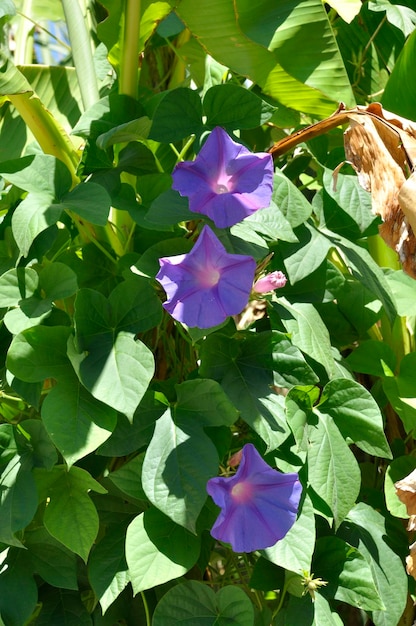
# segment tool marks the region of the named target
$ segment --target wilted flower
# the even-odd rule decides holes
[[[264,549],[273,545],[285,536],[295,522],[302,490],[297,473],[283,474],[267,465],[252,444],[246,444],[243,449],[242,460],[235,475],[227,478],[217,477],[210,479],[207,484],[207,491],[217,505],[221,507],[221,511],[211,530],[212,537],[230,544],[235,552],[248,552]]]
[[[159,258],[160,269],[156,277],[165,289],[168,298],[163,306],[175,319],[191,327],[208,328],[220,324],[229,316],[238,314],[246,306],[252,286],[256,265],[255,260],[249,256],[229,254],[209,227],[205,226],[192,250],[188,254]]]
[[[405,503],[407,513],[410,517],[408,525],[408,530],[414,530],[416,526],[416,469],[407,476],[401,480],[396,482],[395,485],[397,495],[401,502]]]
[[[406,570],[409,575],[416,579],[416,541],[409,546],[410,553],[406,558]]]
[[[287,281],[286,276],[280,271],[273,271],[262,278],[256,281],[254,285],[253,290],[258,293],[263,294],[270,292],[276,289],[284,287]]]
[[[248,149],[232,140],[222,128],[216,127],[210,134],[194,161],[179,163],[173,171],[173,188],[183,196],[189,196],[189,207],[192,212],[201,213],[208,216],[220,228],[232,226],[259,209],[268,207],[271,199],[273,183],[273,159],[269,153],[252,154]]]
[[[314,574],[310,574],[308,571],[303,571],[303,577],[301,581],[304,587],[304,591],[303,591],[302,595],[309,593],[313,603],[315,600],[315,593],[323,586],[325,586],[329,583],[321,578],[314,578]]]

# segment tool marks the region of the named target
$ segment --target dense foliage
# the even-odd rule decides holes
[[[341,101],[350,108],[379,101],[389,110],[415,122],[416,15],[412,1],[308,0],[99,0],[0,0],[1,37],[0,107],[0,357],[0,625],[5,626],[115,625],[154,626],[278,626],[403,625],[413,623],[414,578],[405,571],[411,536],[406,530],[408,514],[393,485],[415,469],[416,388],[415,369],[416,282],[400,269],[398,257],[377,234],[381,219],[372,212],[372,199],[345,158],[342,126],[324,132],[273,159],[268,152],[276,141],[334,113]]]

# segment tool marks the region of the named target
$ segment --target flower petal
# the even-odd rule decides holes
[[[211,218],[217,227],[222,228],[232,226],[259,209],[269,206],[273,187],[273,159],[269,153],[254,154],[242,145],[232,140],[222,128],[216,127],[210,134],[194,161],[178,163],[173,172],[173,188],[183,196],[189,196],[189,207],[192,212],[204,214]]]
[[[193,249],[189,254],[160,258],[160,269],[156,277],[166,291],[167,299],[163,306],[173,317],[191,327],[208,328],[221,324],[228,316],[238,314],[246,306],[252,286],[256,264],[252,257],[227,253],[224,247],[209,227],[205,225]]]
[[[248,552],[267,548],[273,545],[287,534],[296,519],[302,488],[296,473],[283,474],[267,465],[251,443],[243,447],[243,457],[236,474],[231,478],[214,478],[208,481],[207,490],[216,504],[221,507],[221,511],[211,531],[212,536],[231,545],[235,552]],[[250,485],[250,489],[244,489],[244,485]],[[243,489],[235,490],[236,485]]]

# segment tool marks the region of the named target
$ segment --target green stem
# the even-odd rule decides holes
[[[33,61],[33,37],[34,25],[29,22],[25,19],[26,15],[30,15],[32,8],[32,0],[24,0],[21,12],[21,18],[19,21],[15,39],[16,43],[16,49],[14,55],[14,60],[17,65],[22,65],[31,64]]]
[[[91,44],[89,34],[86,27],[85,19],[78,0],[61,0],[65,16],[69,37],[71,44],[73,61],[76,71],[83,104],[85,110],[89,108],[99,100],[99,93],[91,49]]]
[[[59,46],[64,48],[68,50],[68,53],[71,49],[70,46],[56,35],[49,30],[44,26],[38,22],[32,19],[27,13],[23,13],[23,11],[17,11],[17,14],[21,16],[25,21],[29,21],[33,25],[32,28],[36,26],[36,30],[40,31],[45,34],[48,38],[56,41],[59,45]],[[19,64],[16,59],[16,54],[15,59],[17,65]]]
[[[119,90],[120,94],[128,95],[137,100],[138,93],[139,73],[140,28],[141,8],[140,0],[125,0],[124,19],[124,33],[121,56],[120,67]]]
[[[76,225],[79,233],[81,237],[84,241],[88,241],[94,244],[112,263],[116,265],[117,261],[107,250],[99,241],[94,235],[74,213],[68,211],[72,219]]]
[[[387,267],[394,270],[400,269],[400,265],[397,253],[387,245],[380,235],[375,235],[367,238],[368,249],[372,257],[380,267]]]
[[[143,591],[140,592],[144,608],[146,619],[146,626],[151,626],[151,621],[149,609],[147,601],[145,595]]]
[[[279,603],[277,607],[273,613],[272,618],[273,619],[274,619],[281,609],[283,604],[284,600],[287,590],[289,583],[289,581],[285,583],[283,588],[281,592],[281,595]]]
[[[406,324],[406,318],[402,317],[397,317],[392,325],[385,314],[381,317],[381,340],[389,344],[393,350],[399,364],[404,355],[411,352],[411,339]],[[395,270],[401,269],[397,253],[389,247],[379,235],[376,236],[368,237],[367,241],[369,251],[372,257],[380,267],[386,267]]]

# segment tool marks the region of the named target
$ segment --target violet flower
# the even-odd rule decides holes
[[[210,228],[205,226],[192,250],[188,254],[159,258],[160,268],[156,278],[162,285],[167,295],[167,299],[163,306],[174,318],[190,327],[208,328],[220,324],[229,316],[239,314],[247,304],[252,287],[256,266],[255,260],[249,256],[229,254]]]
[[[273,185],[273,159],[269,153],[252,154],[248,149],[232,140],[222,128],[216,127],[210,134],[194,161],[178,163],[173,172],[173,188],[189,198],[189,207],[192,212],[201,213],[208,216],[218,228],[229,227],[239,222],[259,209],[269,207]]]
[[[260,294],[264,294],[275,290],[276,289],[284,287],[286,285],[287,279],[285,275],[280,271],[274,271],[260,279],[256,281],[253,287],[254,291]]]
[[[221,507],[221,511],[210,532],[214,538],[230,544],[234,552],[248,552],[264,549],[273,545],[285,536],[295,522],[302,490],[297,473],[283,474],[267,465],[252,444],[246,444],[243,449],[242,461],[235,475],[229,478],[216,477],[209,480],[207,484],[207,491],[217,505]]]

